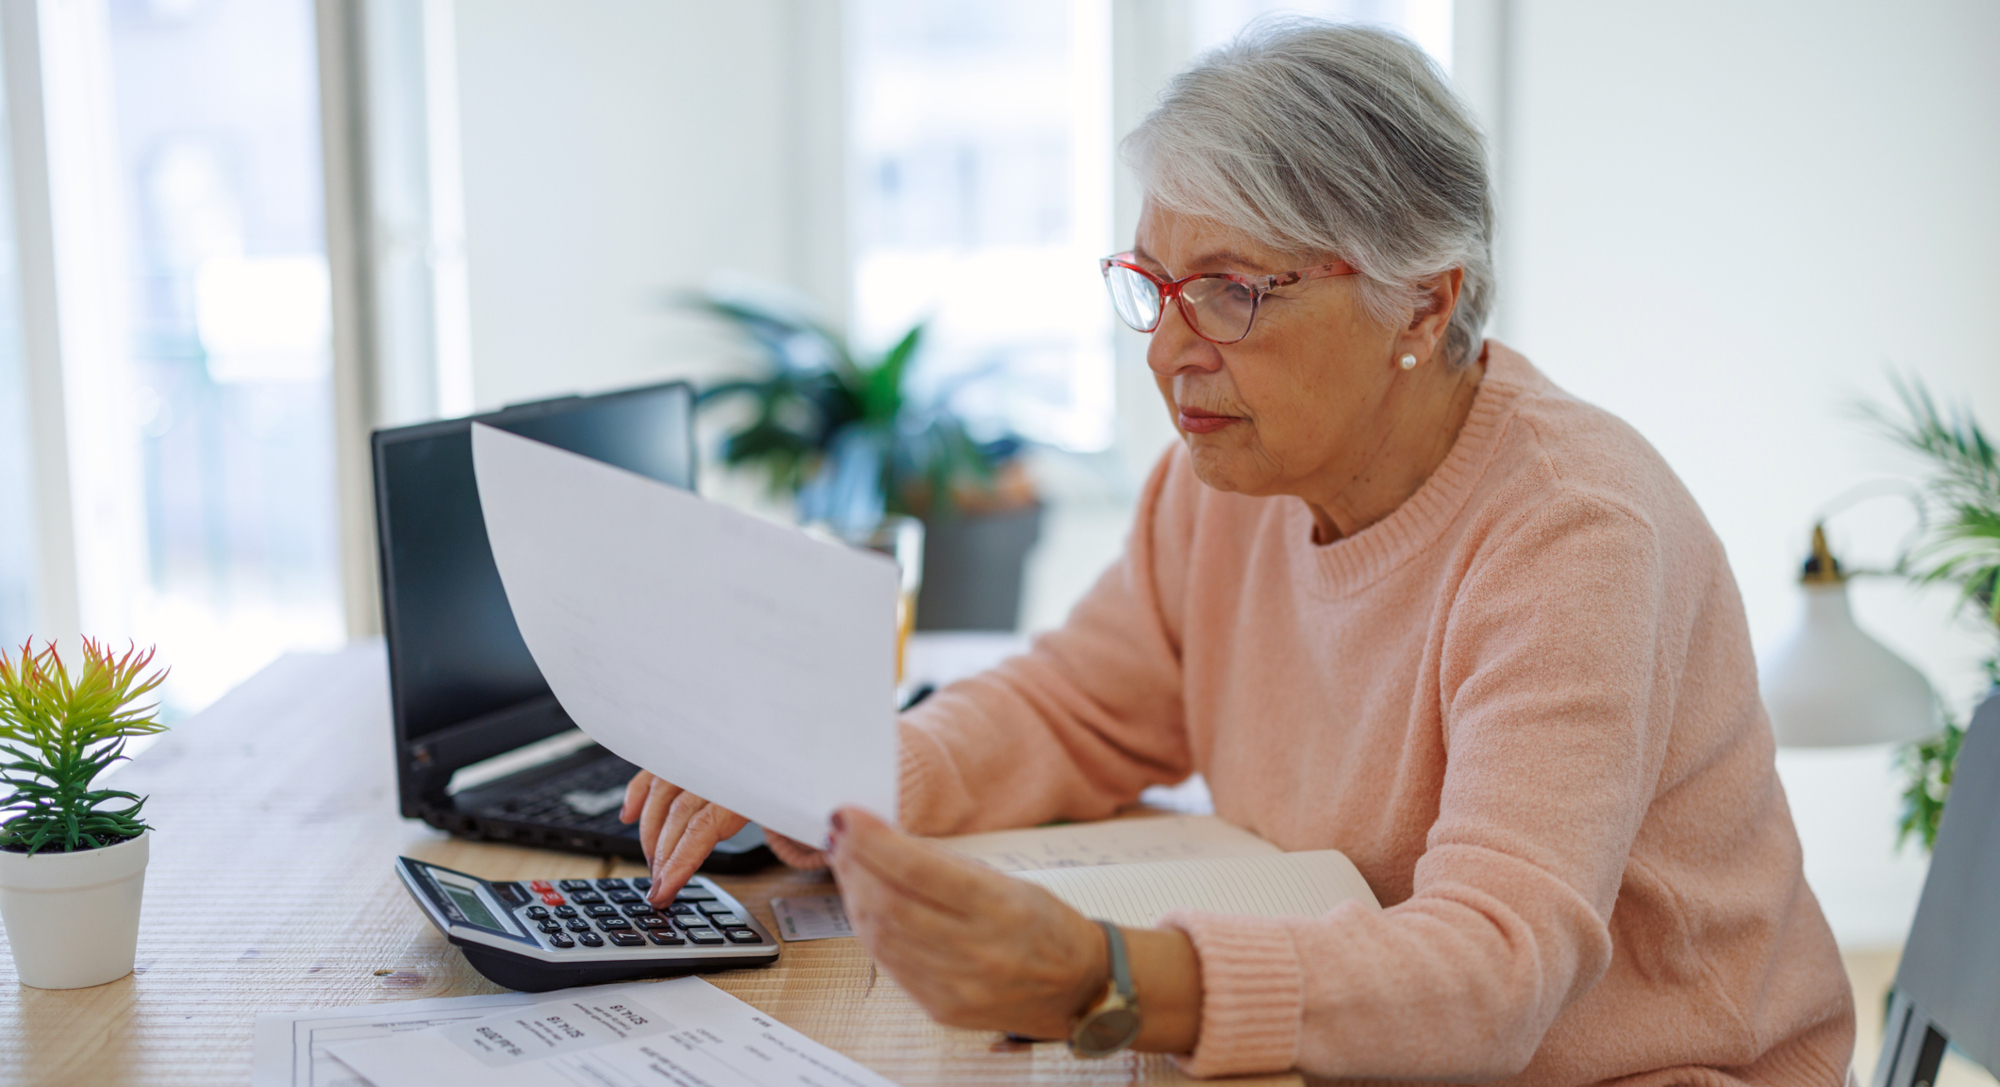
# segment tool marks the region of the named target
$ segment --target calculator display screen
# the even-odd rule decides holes
[[[467,921],[474,926],[510,933],[515,932],[515,926],[496,916],[475,886],[463,883],[444,874],[434,871],[433,875],[438,885],[453,902]]]

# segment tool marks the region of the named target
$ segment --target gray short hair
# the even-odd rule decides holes
[[[1365,303],[1377,320],[1398,321],[1414,311],[1420,296],[1414,284],[1456,266],[1464,269],[1462,289],[1446,335],[1446,357],[1455,365],[1468,365],[1478,350],[1493,294],[1493,207],[1480,128],[1433,61],[1408,40],[1383,30],[1295,18],[1260,21],[1171,80],[1159,104],[1123,143],[1149,200],[1172,210],[1218,221],[1280,251],[1305,256],[1336,255],[1360,269]]]

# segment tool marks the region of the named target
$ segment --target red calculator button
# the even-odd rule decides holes
[[[548,882],[544,880],[534,880],[529,885],[531,890],[539,894],[545,894],[554,892],[555,888]]]
[[[565,904],[565,900],[562,895],[552,892],[541,894],[541,900],[545,905],[554,906],[560,906]]]

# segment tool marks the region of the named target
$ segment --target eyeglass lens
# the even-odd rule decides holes
[[[1246,336],[1258,304],[1256,293],[1250,288],[1227,279],[1210,278],[1194,280],[1184,286],[1181,296],[1185,303],[1184,316],[1190,317],[1198,333],[1218,342],[1233,342]],[[1156,328],[1162,315],[1163,302],[1160,288],[1154,281],[1131,269],[1113,265],[1105,277],[1116,313],[1127,325],[1138,331],[1149,332]]]

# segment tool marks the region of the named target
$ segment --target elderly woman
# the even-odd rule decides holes
[[[1103,262],[1117,314],[1151,339],[1146,359],[1181,436],[1148,479],[1126,551],[1055,632],[995,670],[946,689],[901,720],[900,828],[857,810],[839,812],[828,855],[858,934],[880,964],[941,1022],[1056,1038],[1085,1023],[1096,1046],[1175,1052],[1199,1076],[1297,1069],[1323,1075],[1535,1083],[1842,1083],[1849,1063],[1855,1011],[1829,929],[1806,883],[1758,692],[1743,610],[1721,545],[1672,471],[1631,428],[1554,387],[1524,357],[1480,335],[1493,293],[1490,191],[1477,127],[1422,54],[1400,39],[1366,29],[1295,23],[1264,27],[1180,75],[1126,145],[1146,192],[1133,250]],[[1388,908],[1346,904],[1321,917],[1267,918],[1175,911],[1149,929],[1108,932],[1037,888],[982,869],[916,837],[1107,817],[1151,785],[1204,774],[1220,816],[1290,850],[1341,849]],[[624,816],[641,819],[662,901],[741,819],[645,774],[629,790]],[[1112,951],[1125,952],[1139,1016],[1115,1017]],[[818,857],[779,842],[796,864]]]

